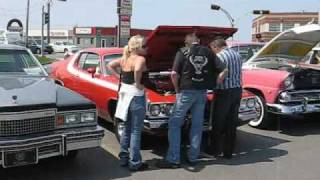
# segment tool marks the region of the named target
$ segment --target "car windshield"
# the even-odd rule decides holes
[[[104,61],[106,66],[109,64],[107,63],[109,63],[113,60],[118,59],[122,57],[122,54],[115,54],[111,55],[108,55],[104,56]],[[108,75],[113,74],[106,68],[106,72]],[[120,73],[120,70],[119,71]]]
[[[241,56],[243,62],[245,62],[256,53],[263,47],[262,43],[261,45],[241,45],[232,47],[230,47],[234,50],[238,52]]]
[[[45,76],[46,74],[40,66],[38,62],[25,50],[10,50],[0,49],[0,75],[5,75],[12,74],[17,75],[38,76]]]

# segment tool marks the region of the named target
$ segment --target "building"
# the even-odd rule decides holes
[[[74,43],[73,42],[73,30],[65,29],[51,29],[50,32],[50,42],[53,43],[57,41],[61,41]],[[41,39],[41,29],[30,29],[28,35],[29,33],[29,39],[35,39],[33,40],[40,39]],[[44,38],[45,40],[47,36],[47,32],[45,29],[44,34]]]
[[[74,35],[73,40],[74,40],[74,44],[80,47],[80,48],[99,47],[112,47],[116,46],[117,38],[117,27],[75,27],[73,31],[74,31]],[[139,29],[132,29],[134,28],[130,29],[130,35],[133,36],[139,34],[143,36],[148,36],[148,34],[153,30]]]
[[[301,26],[310,23],[316,23],[318,22],[319,14],[318,12],[287,12],[285,13],[271,13],[262,15],[254,19],[252,25],[252,41],[257,42],[257,41],[266,42],[270,40],[281,32],[290,29],[294,27]]]

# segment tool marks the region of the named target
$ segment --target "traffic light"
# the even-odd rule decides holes
[[[50,13],[44,13],[44,24],[48,24],[50,19],[49,14]]]
[[[264,14],[270,14],[270,11],[268,10],[253,10],[253,14],[259,15]]]

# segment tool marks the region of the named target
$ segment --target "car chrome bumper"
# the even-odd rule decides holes
[[[36,151],[36,160],[34,164],[38,163],[38,160],[55,156],[67,156],[69,151],[96,147],[100,146],[102,139],[104,135],[104,130],[99,126],[94,127],[88,127],[72,129],[62,130],[56,130],[56,131],[44,134],[39,134],[20,137],[12,138],[0,138],[0,163],[3,167],[7,167],[4,164],[4,153],[9,152],[16,152],[33,149]]]
[[[295,115],[302,114],[315,113],[320,112],[320,104],[306,104],[294,105],[276,104],[267,104],[268,108],[268,111],[275,114],[286,115]]]
[[[239,112],[239,119],[241,122],[250,121],[256,119],[258,117],[257,112],[252,110],[253,111]]]

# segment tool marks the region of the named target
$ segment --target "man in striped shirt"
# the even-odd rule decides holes
[[[220,73],[217,79],[217,85],[215,89],[216,99],[213,107],[211,111],[211,116],[213,127],[211,135],[211,145],[212,151],[214,155],[219,156],[223,151],[223,157],[230,159],[232,156],[235,141],[236,133],[236,129],[238,121],[238,112],[240,104],[242,91],[242,75],[241,71],[242,65],[241,57],[239,53],[227,47],[226,41],[222,38],[219,38],[214,40],[210,43],[210,47],[214,53],[216,53],[218,58],[227,66],[227,70],[222,73]]]

